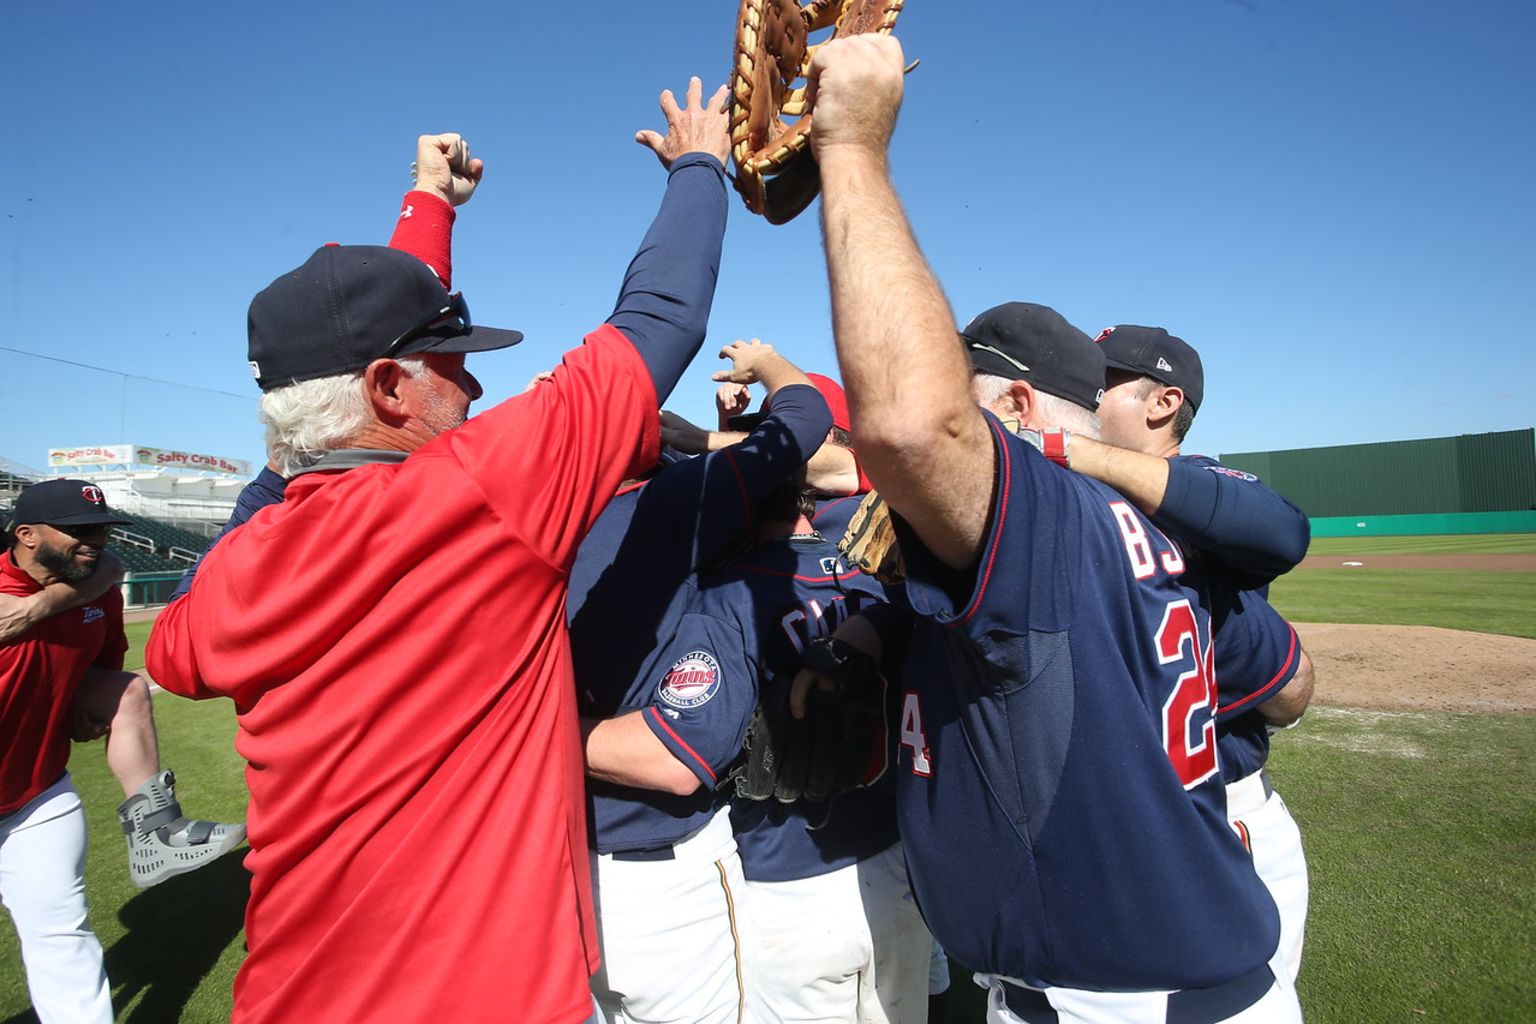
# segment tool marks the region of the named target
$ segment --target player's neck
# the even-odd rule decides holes
[[[758,528],[756,536],[760,543],[786,539],[793,536],[815,534],[816,530],[807,517],[802,514],[791,520],[786,519],[762,523]]]

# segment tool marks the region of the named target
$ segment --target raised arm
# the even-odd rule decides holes
[[[419,136],[417,144],[417,156],[411,167],[415,188],[404,196],[389,246],[415,255],[433,269],[445,288],[452,289],[451,236],[457,207],[467,203],[474,194],[483,176],[484,161],[470,157],[468,141],[456,133]]]
[[[822,216],[837,350],[853,422],[857,424],[860,460],[874,485],[937,557],[953,568],[965,568],[975,561],[986,527],[996,461],[986,422],[971,396],[971,370],[959,342],[947,300],[919,250],[889,176],[887,148],[901,101],[903,56],[894,37],[868,34],[835,40],[818,51],[810,72],[817,91],[811,142],[821,170],[823,198]]]
[[[724,161],[729,151],[724,86],[704,106],[699,78],[690,80],[685,107],[679,108],[670,89],[660,95],[669,130],[665,137],[653,131],[639,131],[635,139],[652,150],[669,173],[668,186],[657,215],[628,268],[614,312],[607,321],[626,336],[646,362],[659,402],[666,399],[703,341],[716,285],[728,205],[724,181]]]

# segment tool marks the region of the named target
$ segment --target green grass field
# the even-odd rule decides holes
[[[1536,638],[1536,573],[1390,569],[1298,569],[1276,580],[1269,596],[1274,607],[1292,621],[1430,626]]]
[[[133,887],[128,877],[126,844],[114,811],[124,795],[106,768],[101,742],[74,746],[70,769],[85,806],[90,836],[86,883],[92,924],[103,945],[119,1021],[147,1024],[227,1021],[232,1006],[231,985],[243,951],[243,915],[249,879],[241,864],[244,847],[196,873],[175,877],[143,892]],[[243,821],[246,801],[243,764],[232,748],[236,720],[228,701],[197,703],[161,694],[154,701],[163,765],[177,772],[177,794],[185,809],[195,816],[226,821]],[[33,1020],[15,935],[8,919],[0,931],[0,1024],[30,1024]]]
[[[1375,554],[1521,554],[1536,553],[1536,533],[1453,536],[1396,536],[1316,538],[1310,543],[1309,554],[1315,555],[1353,552]]]
[[[1312,899],[1300,991],[1307,1020],[1316,1024],[1404,1021],[1527,1021],[1536,1019],[1536,731],[1536,717],[1363,712],[1319,708],[1275,743],[1271,772],[1302,828],[1312,873]],[[87,881],[95,927],[104,944],[120,1021],[141,1024],[227,1021],[232,981],[242,955],[241,915],[248,883],[237,853],[209,868],[140,893],[127,880],[125,845],[113,811],[122,796],[106,771],[99,744],[76,747],[71,767],[86,804],[92,839]],[[1276,583],[1273,596],[1280,610],[1298,621],[1428,624],[1532,636],[1536,617],[1536,574],[1368,570],[1296,572]],[[178,772],[179,796],[195,815],[236,821],[244,811],[242,766],[232,747],[234,715],[228,702],[193,703],[162,695],[155,700],[164,762]],[[13,931],[0,927],[0,1024],[31,1024],[29,1004]],[[982,995],[957,963],[948,1022],[974,1024],[985,1016]],[[130,625],[130,667],[142,664],[139,649],[148,626]],[[1380,538],[1411,554],[1440,538]],[[1498,542],[1498,550],[1528,550],[1524,536]]]

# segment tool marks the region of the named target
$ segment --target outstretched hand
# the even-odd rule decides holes
[[[483,176],[484,161],[469,156],[469,143],[456,132],[434,135],[423,135],[418,138],[416,162],[412,166],[416,189],[437,195],[454,206],[464,205],[472,197]]]
[[[651,130],[638,130],[634,140],[652,150],[665,168],[670,168],[673,161],[687,153],[701,152],[713,155],[724,165],[730,150],[727,86],[721,85],[706,104],[702,104],[702,84],[698,76],[690,78],[686,96],[686,107],[679,108],[672,90],[664,90],[660,95],[660,106],[667,122],[667,132],[665,136]]]
[[[738,339],[720,350],[719,358],[732,360],[732,369],[715,371],[711,379],[717,382],[728,382],[749,385],[760,381],[760,368],[764,360],[776,354],[773,346],[754,337],[750,342]]]

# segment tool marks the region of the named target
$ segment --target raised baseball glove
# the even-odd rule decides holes
[[[890,33],[905,0],[811,0],[803,5],[797,0],[741,0],[730,89],[733,105],[730,122],[735,185],[749,209],[775,224],[785,223],[803,211],[820,190],[819,170],[808,145],[812,111],[805,78],[815,49],[836,37],[871,32]],[[831,36],[812,44],[810,34],[831,28]],[[798,119],[786,125],[785,118]]]
[[[866,495],[853,515],[845,532],[838,545],[843,555],[862,572],[888,584],[902,583],[905,578],[905,568],[889,507],[877,492],[871,491]]]
[[[887,768],[886,684],[873,659],[839,639],[829,638],[813,641],[803,656],[803,666],[833,683],[830,691],[817,686],[808,693],[806,717],[794,720],[789,708],[790,675],[777,677],[766,688],[749,725],[744,746],[745,759],[733,776],[737,795],[750,800],[774,799],[787,804],[799,799],[822,800],[877,782]]]

